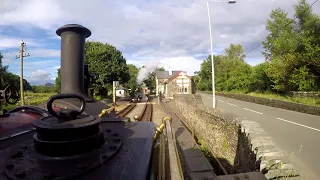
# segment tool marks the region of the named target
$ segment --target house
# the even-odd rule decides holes
[[[170,71],[157,71],[156,74],[156,95],[158,96],[160,92],[167,98],[172,98],[174,93],[175,94],[194,94],[195,92],[195,85],[191,76],[188,76],[186,72],[182,71],[174,71],[168,70]]]
[[[116,89],[116,97],[126,97],[127,91],[127,89],[120,87]]]

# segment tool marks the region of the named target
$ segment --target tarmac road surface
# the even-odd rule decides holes
[[[320,116],[311,115],[287,110],[261,105],[242,101],[224,97],[216,96],[217,102],[216,107],[226,112],[232,113],[235,115],[243,117],[256,122],[262,127],[273,140],[275,142],[276,146],[285,156],[289,156],[290,161],[292,162],[298,172],[300,172],[303,178],[301,179],[314,180],[320,179]],[[212,107],[212,95],[199,93],[202,97],[202,100],[205,105]]]

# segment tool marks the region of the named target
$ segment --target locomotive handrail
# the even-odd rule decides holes
[[[179,156],[176,144],[176,139],[174,134],[172,131],[171,122],[172,124],[172,119],[170,118],[165,118],[164,117],[166,134],[167,138],[168,154],[170,158],[167,159],[169,159],[170,175],[171,179],[178,180],[182,180],[184,179]]]
[[[163,179],[182,180],[184,179],[182,170],[176,144],[176,139],[174,133],[173,133],[171,124],[172,122],[172,118],[170,117],[164,117],[161,124],[156,127],[156,132],[154,136],[154,140],[157,141],[159,137],[160,146],[158,160],[158,175],[157,179]],[[167,171],[166,168],[170,168]],[[170,172],[167,175],[166,172]]]

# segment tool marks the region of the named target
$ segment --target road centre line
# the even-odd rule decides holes
[[[249,109],[245,108],[243,108],[243,109],[253,112],[260,114],[264,114],[263,113]]]
[[[225,101],[220,100],[216,100],[220,102],[224,102]]]
[[[237,106],[237,105],[229,103],[226,103],[232,106]]]
[[[313,130],[320,132],[320,130],[315,128],[304,125],[297,123],[286,120],[281,118],[276,118],[279,120],[293,124],[303,127]]]

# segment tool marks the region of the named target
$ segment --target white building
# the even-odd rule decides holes
[[[126,97],[127,91],[127,89],[123,88],[117,88],[116,91],[116,97]]]

